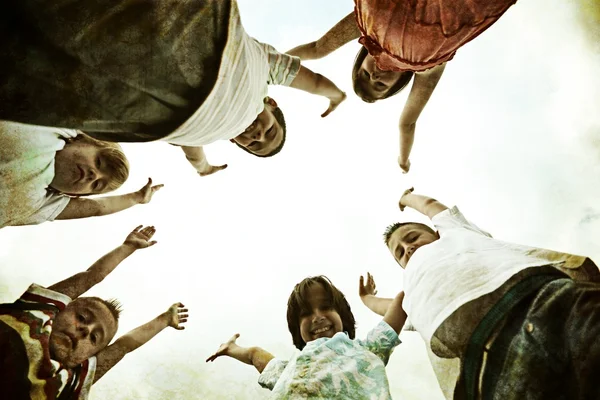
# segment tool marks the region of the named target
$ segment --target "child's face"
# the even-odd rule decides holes
[[[332,338],[336,333],[343,331],[343,324],[339,313],[334,309],[332,300],[328,294],[320,283],[314,283],[308,289],[306,295],[310,309],[304,310],[300,317],[300,331],[302,339],[307,343],[322,337]]]
[[[276,103],[270,98],[265,104],[263,111],[257,117],[251,125],[242,133],[233,139],[238,144],[248,150],[252,153],[263,156],[269,154],[278,147],[283,139],[283,129],[278,122],[273,114],[273,110],[277,107]]]
[[[49,342],[51,355],[53,359],[62,363],[71,368],[80,364],[106,347],[117,331],[117,321],[105,305],[95,300],[85,299],[79,299],[72,302],[54,319],[52,331]]]
[[[107,162],[101,154],[101,149],[90,144],[76,141],[66,145],[62,150],[56,153],[55,160],[55,174],[50,186],[55,189],[66,194],[81,195],[102,193],[107,190],[108,184],[110,180],[110,176]]]
[[[358,71],[357,78],[363,82],[363,86],[372,99],[380,99],[384,98],[388,91],[395,85],[402,75],[402,72],[389,71],[385,71],[378,68],[374,59],[371,55],[368,54],[363,61]]]
[[[417,225],[409,224],[400,227],[392,234],[388,243],[388,248],[398,263],[404,268],[416,250],[421,247],[429,244],[439,239],[439,235],[436,233],[432,233]]]

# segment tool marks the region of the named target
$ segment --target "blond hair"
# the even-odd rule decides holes
[[[122,186],[129,176],[129,162],[123,151],[121,146],[117,143],[98,140],[78,130],[78,134],[75,138],[67,140],[67,143],[72,143],[77,142],[90,145],[99,149],[99,153],[106,161],[106,167],[109,173],[110,178],[105,189],[104,188],[103,193],[113,191]]]

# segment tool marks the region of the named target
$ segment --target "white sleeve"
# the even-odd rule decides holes
[[[48,221],[52,221],[57,218],[60,213],[66,208],[71,199],[70,197],[62,194],[54,193],[49,193],[42,202],[41,207],[34,211],[28,216],[16,222],[15,225],[36,225]]]
[[[438,231],[442,235],[449,230],[454,229],[466,229],[489,237],[493,237],[489,233],[481,229],[470,221],[468,221],[456,206],[439,213],[432,218],[432,221]]]

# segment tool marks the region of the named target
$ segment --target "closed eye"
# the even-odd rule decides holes
[[[405,240],[409,243],[411,243],[415,241],[419,236],[419,234],[415,233],[410,235],[409,235],[407,239]]]

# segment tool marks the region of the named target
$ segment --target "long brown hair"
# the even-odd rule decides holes
[[[301,350],[305,347],[306,343],[301,337],[300,324],[300,318],[304,311],[310,308],[308,304],[307,296],[307,292],[310,287],[315,284],[322,285],[330,300],[335,310],[340,316],[343,325],[343,329],[352,340],[355,336],[355,329],[356,323],[349,304],[341,291],[335,287],[327,277],[322,275],[307,278],[295,285],[294,289],[291,294],[288,301],[287,314],[288,328],[292,336],[293,342],[296,347]]]

